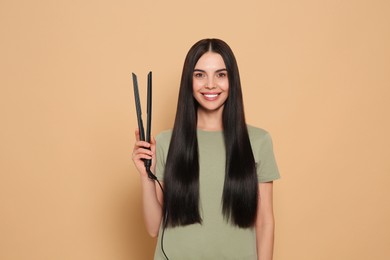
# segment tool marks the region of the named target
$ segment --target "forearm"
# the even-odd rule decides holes
[[[274,221],[270,221],[266,223],[259,223],[257,227],[257,244],[258,260],[272,260],[273,256],[274,240]]]
[[[156,185],[155,181],[151,180],[146,176],[141,176],[142,196],[143,209],[144,219],[147,231],[152,237],[156,237],[158,234],[161,221],[162,217],[162,206],[159,201],[156,190]]]

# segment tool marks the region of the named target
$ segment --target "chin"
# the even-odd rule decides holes
[[[205,106],[201,104],[199,104],[199,108],[197,108],[205,112],[210,113],[221,111],[222,111],[224,107],[223,103],[222,105],[214,106]]]

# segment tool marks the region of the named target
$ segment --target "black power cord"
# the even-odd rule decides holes
[[[151,180],[156,181],[160,187],[163,194],[164,196],[164,190],[160,182],[155,175],[151,172],[150,168],[151,160],[145,160],[144,162],[145,166],[148,176]],[[169,259],[164,250],[164,245],[163,240],[164,242],[164,237],[167,220],[168,213],[166,210],[163,220],[163,226],[161,238],[161,249],[163,253],[166,260],[170,260]]]

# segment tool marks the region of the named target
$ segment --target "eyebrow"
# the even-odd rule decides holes
[[[199,69],[194,69],[194,72],[204,72],[205,74],[206,71]],[[217,72],[227,71],[227,69],[226,68],[222,68],[224,69],[219,69],[214,72]]]

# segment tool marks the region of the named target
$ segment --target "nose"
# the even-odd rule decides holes
[[[216,87],[215,82],[213,77],[209,77],[207,82],[205,88],[210,89],[215,89]]]

